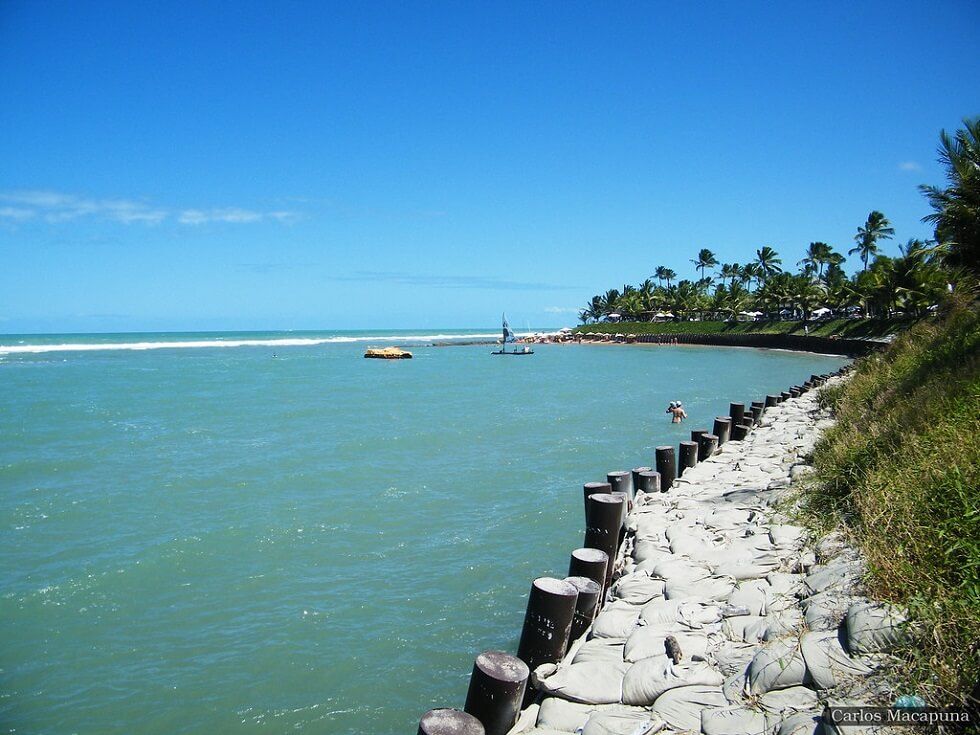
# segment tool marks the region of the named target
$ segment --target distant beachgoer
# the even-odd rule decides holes
[[[672,423],[679,423],[688,417],[683,407],[682,402],[678,401],[672,401],[669,405],[665,413],[670,413],[672,416]]]
[[[809,332],[809,327],[805,323],[804,328],[804,332],[805,336],[808,336]]]

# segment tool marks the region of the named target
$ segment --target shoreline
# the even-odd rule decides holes
[[[597,519],[591,507],[611,503],[618,492],[634,500],[628,516],[613,516],[614,529],[622,523],[626,533],[614,547],[615,569],[584,629],[557,658],[529,660],[493,651],[523,668],[528,695],[505,729],[487,728],[488,734],[562,735],[593,726],[604,732],[676,730],[703,732],[815,732],[824,706],[890,703],[896,695],[887,684],[887,668],[896,660],[886,654],[901,638],[901,613],[860,596],[864,562],[837,531],[818,539],[786,518],[803,478],[813,470],[806,462],[822,432],[834,423],[812,388],[827,382],[827,376],[814,376],[803,386],[765,400],[752,430],[726,442],[693,465],[684,461],[685,442],[676,463],[683,473],[659,493],[660,478],[672,475],[673,447],[657,447],[670,455],[661,475],[639,470],[609,473],[608,482],[586,484],[586,539],[595,538]],[[588,578],[571,576],[565,580],[538,578],[533,585],[521,643],[536,630],[551,639],[561,613],[537,609],[543,589],[558,599],[560,585],[577,586],[576,621]],[[478,671],[487,677],[478,656],[470,691],[472,697]],[[714,433],[728,434],[724,421],[716,422]],[[468,696],[466,712],[475,713]]]
[[[859,357],[884,348],[889,343],[871,340],[801,335],[756,333],[714,334],[703,334],[685,333],[658,335],[642,335],[627,333],[603,334],[559,333],[533,335],[519,340],[529,344],[642,344],[665,345],[697,345],[743,347],[753,347],[853,357]]]

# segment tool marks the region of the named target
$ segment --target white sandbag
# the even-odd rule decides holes
[[[667,580],[665,591],[665,597],[669,600],[673,599],[707,601],[724,601],[728,599],[735,586],[735,581],[732,577],[719,576],[690,581],[675,578]]]
[[[846,614],[847,648],[853,654],[870,654],[887,652],[906,638],[906,619],[898,608],[886,604],[863,601],[850,604]]]
[[[766,578],[770,585],[773,594],[784,595],[794,597],[804,588],[804,575],[800,574],[775,571],[768,574]]]
[[[685,558],[671,555],[657,562],[651,569],[651,575],[666,580],[676,579],[688,581],[703,579],[712,575],[707,566],[697,564]]]
[[[746,677],[748,663],[742,669],[733,673],[726,675],[722,688],[726,698],[730,705],[735,706],[744,706],[748,701],[746,694]]]
[[[798,642],[794,640],[785,641],[777,640],[769,643],[755,654],[749,667],[747,676],[749,691],[753,694],[762,694],[777,689],[801,685],[805,683],[807,674],[807,667]]]
[[[736,508],[719,508],[707,515],[704,520],[704,526],[709,529],[717,531],[729,531],[738,529],[749,524],[755,519],[757,515],[756,511],[750,509]]]
[[[805,686],[798,686],[770,691],[760,697],[758,701],[762,709],[772,714],[780,714],[802,712],[813,710],[819,707],[817,692]]]
[[[751,615],[762,616],[767,612],[768,593],[771,588],[768,581],[759,579],[739,582],[734,588],[727,601],[728,605],[738,608],[746,607]]]
[[[764,577],[779,567],[782,562],[780,558],[772,554],[763,553],[746,559],[734,558],[719,562],[711,566],[714,576],[728,576],[740,581],[758,579]]]
[[[693,630],[698,630],[714,624],[720,622],[722,618],[720,605],[687,600],[677,600],[655,599],[642,608],[641,619],[645,625],[659,626],[679,624]]]
[[[725,677],[740,671],[744,674],[758,651],[758,646],[751,643],[735,643],[728,641],[709,653],[708,657]]]
[[[808,712],[788,715],[783,718],[776,735],[825,735],[826,731],[822,723],[822,712]]]
[[[798,607],[788,607],[787,609],[771,612],[765,616],[766,630],[763,636],[763,641],[769,641],[792,634],[795,634],[803,628],[803,615]]]
[[[647,574],[642,572],[622,577],[611,587],[610,593],[613,598],[620,599],[631,604],[640,605],[644,604],[655,598],[662,598],[664,594],[665,582],[661,579],[652,578]]]
[[[548,728],[573,733],[583,726],[596,707],[609,705],[596,705],[573,702],[557,697],[546,697],[541,701],[535,726],[539,728]]]
[[[808,674],[814,686],[820,689],[828,689],[846,682],[857,676],[863,676],[871,673],[872,669],[864,663],[848,655],[842,645],[839,631],[828,631],[826,632],[809,632],[801,638],[800,645]]]
[[[856,599],[850,595],[840,591],[831,589],[811,596],[801,602],[805,612],[805,621],[809,629],[815,631],[823,631],[836,630],[844,619],[848,608]]]
[[[685,519],[668,524],[665,530],[665,535],[668,541],[672,541],[697,535],[704,535],[704,529],[698,526],[694,521]]]
[[[701,732],[705,735],[767,735],[772,732],[778,721],[767,717],[764,713],[758,712],[745,707],[728,707],[730,708],[706,709],[701,712]]]
[[[864,565],[860,560],[844,559],[837,559],[824,566],[816,567],[805,579],[806,586],[811,595],[830,589],[838,589],[842,591],[848,591],[854,588],[861,578],[864,572]]]
[[[642,608],[637,607],[633,608],[613,607],[607,606],[596,618],[592,625],[591,638],[605,638],[626,639],[632,632],[636,625]]]
[[[570,701],[557,697],[545,697],[541,703],[536,722],[537,727],[549,728],[573,733],[583,727],[593,713],[602,712],[651,715],[645,709],[619,704],[588,704]]]
[[[613,638],[596,638],[585,641],[580,646],[572,659],[572,663],[583,663],[592,661],[607,662],[618,662],[624,660],[624,644],[622,640]]]
[[[802,544],[805,534],[805,530],[799,526],[776,524],[769,527],[769,536],[773,545],[784,548],[794,548]]]
[[[676,555],[690,555],[695,556],[699,553],[711,549],[716,548],[712,536],[706,533],[700,533],[695,535],[678,537],[670,541],[670,551]]]
[[[654,540],[638,539],[633,554],[633,558],[638,562],[638,566],[644,563],[651,562],[655,563],[660,560],[672,557],[669,547],[665,543],[658,539]]]
[[[664,729],[665,723],[656,715],[646,710],[636,707],[634,711],[602,711],[594,713],[585,724],[581,735],[651,735]]]
[[[727,707],[727,701],[720,686],[685,686],[672,689],[659,696],[651,708],[654,713],[659,716],[673,729],[683,731],[699,731],[701,722],[701,713],[705,708]]]
[[[637,539],[663,539],[666,545],[666,538],[665,531],[670,522],[660,513],[645,512],[641,513],[635,513],[630,516],[626,527],[634,531]]]
[[[683,662],[675,665],[667,658],[647,658],[636,663],[627,671],[622,684],[622,701],[626,704],[643,706],[653,704],[658,697],[668,690],[678,687],[695,685],[710,686],[722,686],[724,679],[720,673],[705,662]]]
[[[767,617],[758,615],[748,615],[746,616],[737,616],[726,618],[723,622],[723,632],[729,640],[748,643],[759,643],[764,641],[769,629],[769,623]]]
[[[680,648],[683,656],[683,660],[696,660],[704,658],[708,647],[708,637],[705,633],[682,628],[679,624],[675,626],[649,626],[645,625],[637,627],[627,640],[624,649],[624,657],[626,661],[635,662],[647,658],[662,656],[666,656],[666,636],[673,636]]]
[[[573,701],[591,704],[606,704],[617,703],[622,700],[623,680],[626,672],[631,665],[624,662],[588,662],[565,665],[543,664],[536,668],[532,674],[532,683],[539,691]]]

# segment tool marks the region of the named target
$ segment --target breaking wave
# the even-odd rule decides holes
[[[246,339],[219,339],[123,342],[73,343],[45,344],[0,344],[0,355],[66,352],[207,348],[256,347],[301,347],[325,344],[387,341],[409,343],[426,343],[436,341],[450,341],[474,339],[495,339],[498,333],[473,333],[469,334],[396,335],[332,336],[327,337]]]

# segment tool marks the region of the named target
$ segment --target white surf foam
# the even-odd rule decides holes
[[[0,355],[11,354],[34,354],[58,352],[74,352],[203,348],[257,347],[286,347],[311,346],[336,343],[377,342],[385,341],[411,343],[476,339],[492,339],[497,337],[496,333],[476,333],[470,334],[398,335],[342,336],[315,338],[241,339],[216,339],[206,340],[100,343],[21,344],[9,345],[0,344]]]

